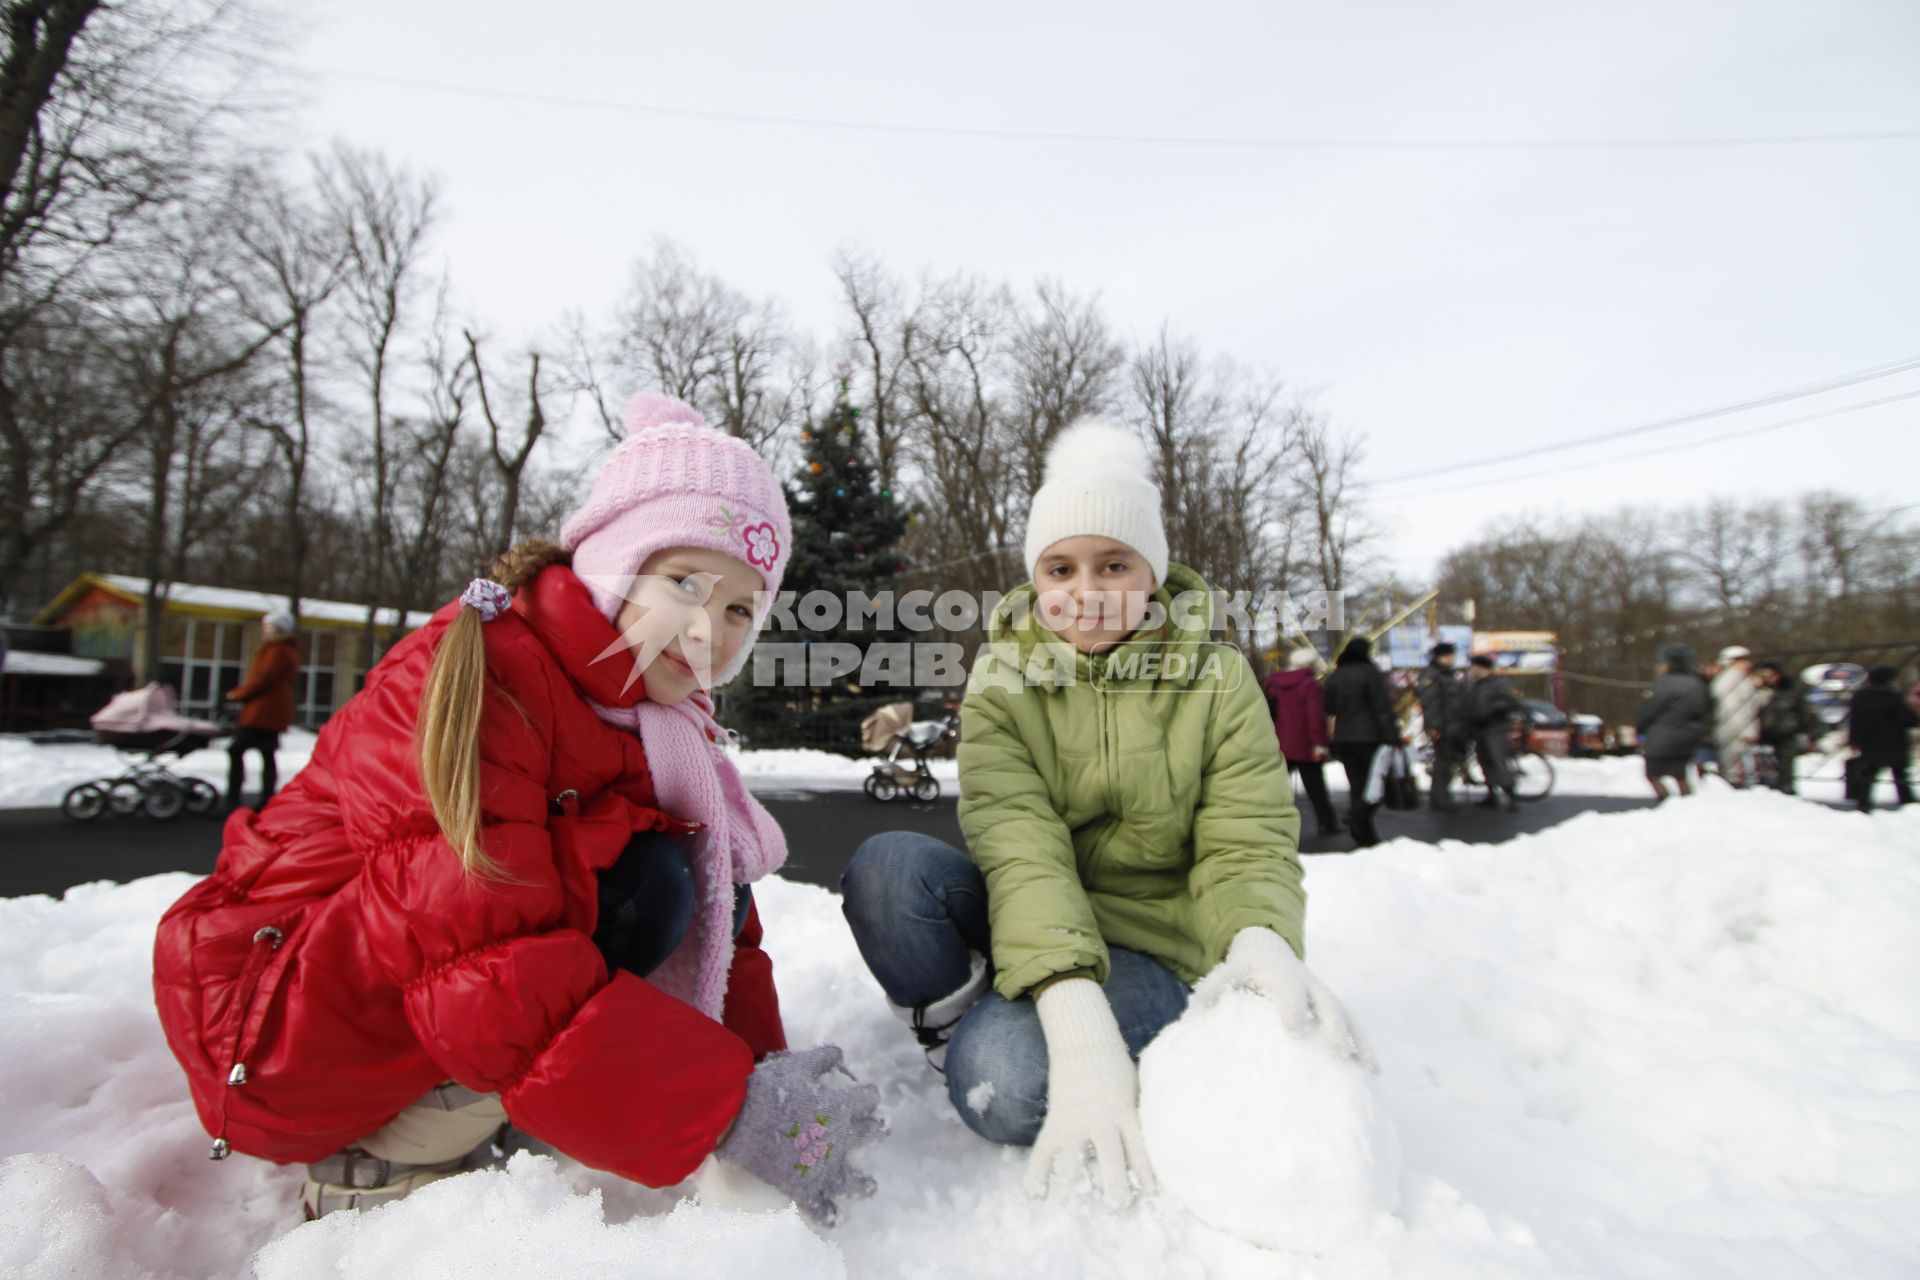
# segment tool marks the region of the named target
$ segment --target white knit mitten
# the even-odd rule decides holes
[[[1268,927],[1247,927],[1236,932],[1222,961],[1195,986],[1192,999],[1195,1008],[1211,1008],[1230,989],[1244,989],[1272,1000],[1278,1005],[1284,1027],[1297,1034],[1311,1033],[1336,1054],[1354,1058],[1376,1074],[1379,1069],[1370,1047],[1329,989],[1308,971],[1285,940]]]
[[[1046,1197],[1057,1176],[1070,1184],[1091,1151],[1097,1180],[1110,1207],[1123,1208],[1134,1196],[1129,1172],[1144,1195],[1155,1189],[1139,1122],[1137,1072],[1103,989],[1089,978],[1066,978],[1046,987],[1036,1002],[1049,1056],[1047,1113],[1029,1159],[1024,1186],[1031,1195]]]

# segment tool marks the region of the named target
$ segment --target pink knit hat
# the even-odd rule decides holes
[[[649,556],[667,547],[710,547],[742,560],[758,570],[766,587],[754,619],[754,635],[765,621],[791,555],[791,523],[783,490],[766,462],[745,442],[708,426],[698,412],[677,398],[644,392],[631,397],[626,410],[626,436],[600,470],[586,503],[570,516],[561,530],[561,545],[573,553],[573,571],[582,578],[599,610],[611,621],[623,606],[626,586]],[[743,668],[752,646],[751,640],[714,679],[715,688],[728,682]]]

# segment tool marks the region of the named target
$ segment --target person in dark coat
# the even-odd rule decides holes
[[[1778,768],[1773,787],[1787,794],[1796,794],[1795,763],[1807,744],[1818,738],[1824,726],[1805,700],[1804,687],[1779,662],[1766,662],[1757,671],[1767,698],[1760,712],[1759,741],[1774,752]]]
[[[1331,751],[1345,771],[1351,789],[1348,826],[1357,847],[1369,847],[1380,842],[1373,816],[1379,805],[1366,803],[1364,795],[1376,752],[1389,745],[1401,745],[1403,740],[1384,675],[1372,660],[1370,642],[1362,636],[1349,641],[1336,660],[1336,669],[1325,681],[1322,692],[1330,727]]]
[[[1465,754],[1469,733],[1466,717],[1466,689],[1454,665],[1456,649],[1451,643],[1441,642],[1432,649],[1429,663],[1418,676],[1415,687],[1426,735],[1433,751],[1433,781],[1430,802],[1433,810],[1452,813],[1458,809],[1451,796],[1453,779]]]
[[[299,669],[295,621],[290,613],[278,611],[266,615],[262,622],[261,638],[245,681],[226,695],[228,701],[240,704],[238,727],[231,744],[227,807],[234,810],[241,806],[245,753],[256,750],[262,757],[262,794],[259,807],[264,808],[277,789],[277,751],[280,735],[291,726],[295,710],[294,687]]]
[[[1636,721],[1648,779],[1659,802],[1669,798],[1666,783],[1670,778],[1681,796],[1692,795],[1687,771],[1697,752],[1710,736],[1714,722],[1713,701],[1706,681],[1694,670],[1692,649],[1675,643],[1659,651],[1665,670],[1655,681],[1651,693],[1643,703]]]
[[[1290,774],[1297,775],[1314,811],[1320,836],[1338,835],[1345,830],[1336,815],[1324,779],[1324,762],[1329,755],[1326,711],[1316,668],[1320,657],[1315,649],[1303,647],[1288,655],[1288,668],[1270,673],[1263,683],[1280,749]]]
[[[1510,682],[1496,673],[1491,655],[1481,654],[1471,657],[1465,710],[1468,724],[1489,792],[1479,807],[1491,808],[1503,806],[1510,812],[1518,809],[1515,779],[1510,760],[1510,742],[1513,719],[1524,710]]]
[[[1872,810],[1872,789],[1882,768],[1891,772],[1896,792],[1896,807],[1913,802],[1908,772],[1911,761],[1911,731],[1920,725],[1920,718],[1895,686],[1896,669],[1883,666],[1870,670],[1866,681],[1852,696],[1848,718],[1849,744],[1857,756],[1859,808],[1864,812]]]

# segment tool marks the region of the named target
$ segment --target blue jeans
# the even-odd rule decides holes
[[[944,841],[915,832],[898,831],[879,834],[862,843],[842,876],[843,909],[863,959],[893,1003],[907,1007],[932,1003],[960,989],[970,976],[970,950],[990,957],[986,885],[977,865]],[[1036,1138],[1046,1111],[1048,1054],[1035,1003],[1028,995],[1011,1001],[990,990],[964,1014],[951,1033],[944,1062],[948,1097],[962,1119],[976,1134],[1000,1144],[1029,1145]],[[1149,1042],[1185,1010],[1189,992],[1182,980],[1150,955],[1110,945],[1110,972],[1104,987],[1130,1054],[1136,1059]]]

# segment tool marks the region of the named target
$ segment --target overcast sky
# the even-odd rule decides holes
[[[1920,389],[1920,370],[1627,440],[1434,476],[1439,467],[1708,410],[1920,355],[1920,3],[1889,3],[1293,4],[780,4],[327,0],[289,50],[309,75],[297,119],[309,145],[344,137],[440,175],[446,195],[443,239],[459,300],[504,336],[531,337],[570,309],[604,315],[637,252],[666,234],[740,289],[776,298],[822,339],[838,322],[828,255],[841,244],[866,247],[905,273],[967,269],[1024,283],[1046,274],[1102,296],[1123,336],[1145,338],[1161,326],[1317,391],[1338,422],[1365,435],[1394,559],[1414,578],[1491,516],[1839,488],[1886,507],[1920,499],[1920,398],[1643,459],[1636,454]],[[518,93],[710,112],[1027,133],[1285,139],[1353,146],[1231,146],[905,133],[702,118],[519,98]],[[1383,147],[1377,144],[1760,138],[1892,132],[1906,139],[1733,146]]]

